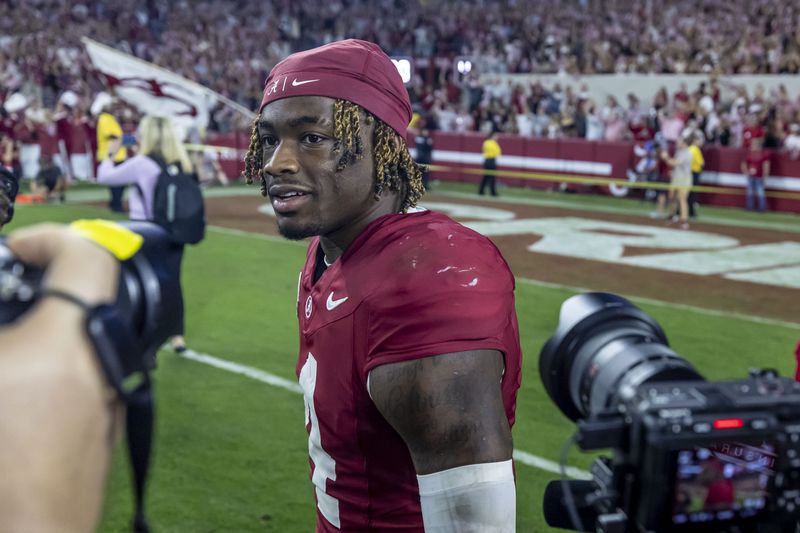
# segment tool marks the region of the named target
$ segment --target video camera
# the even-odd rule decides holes
[[[549,525],[573,530],[612,533],[653,532],[794,532],[800,517],[800,384],[769,370],[753,370],[745,380],[708,382],[686,361],[670,349],[665,334],[655,320],[622,297],[606,293],[589,293],[569,298],[561,307],[559,327],[541,350],[539,365],[541,379],[551,399],[568,418],[577,422],[576,442],[582,450],[613,449],[613,456],[597,458],[591,468],[591,480],[551,481],[544,494],[544,516]]]
[[[129,376],[150,370],[155,366],[155,353],[167,339],[179,331],[179,307],[182,303],[182,295],[179,283],[179,273],[173,267],[179,262],[170,259],[170,255],[180,253],[180,248],[173,244],[167,232],[156,224],[144,222],[120,222],[118,223],[145,238],[141,249],[127,261],[122,262],[117,298],[113,304],[94,308],[87,320],[87,331],[110,384],[124,397],[131,391],[123,384]],[[38,299],[45,271],[20,263],[0,239],[0,325],[9,324],[25,313]]]
[[[0,164],[0,229],[4,225],[10,222],[13,217],[14,211],[14,205],[18,189],[18,181],[14,174],[4,168]]]

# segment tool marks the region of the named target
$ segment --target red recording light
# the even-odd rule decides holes
[[[744,423],[742,419],[738,418],[732,418],[730,419],[718,419],[713,422],[713,427],[716,429],[730,429],[739,428],[743,427]]]

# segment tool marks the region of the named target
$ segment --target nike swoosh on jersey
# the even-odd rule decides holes
[[[331,292],[328,297],[326,302],[326,306],[327,310],[331,311],[348,300],[348,297],[344,297],[339,299],[333,300],[333,292]]]
[[[292,86],[295,87],[310,83],[316,82],[321,80],[317,79],[299,81],[295,78],[292,82]]]

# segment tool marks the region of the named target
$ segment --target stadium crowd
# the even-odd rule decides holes
[[[749,129],[765,137],[765,146],[799,150],[800,95],[789,95],[787,90],[746,92],[743,88],[723,91],[732,97],[723,99],[718,76],[737,73],[800,73],[800,6],[766,0],[703,1],[673,0],[664,4],[626,0],[567,0],[556,11],[547,1],[517,0],[489,6],[486,0],[455,1],[279,0],[263,3],[241,0],[199,2],[155,0],[88,0],[79,4],[45,0],[11,0],[0,5],[0,102],[4,102],[2,135],[24,141],[27,132],[37,124],[55,125],[60,98],[66,91],[78,97],[72,120],[93,120],[88,111],[94,95],[103,89],[80,42],[86,35],[203,84],[250,109],[257,108],[267,71],[289,53],[350,36],[378,42],[390,55],[448,59],[449,68],[436,69],[432,80],[416,74],[408,87],[413,104],[428,128],[449,131],[497,131],[532,136],[617,140],[653,137],[659,130],[667,139],[687,129],[702,131],[709,142],[742,147]],[[599,103],[587,97],[585,87],[561,83],[514,83],[500,73],[562,73],[567,74],[620,73],[707,73],[710,81],[669,94],[663,89],[646,102],[622,93]],[[222,133],[246,127],[241,114],[222,104],[212,114],[209,129]],[[453,72],[453,58],[470,56],[475,68],[464,77]],[[121,108],[121,121],[136,122],[133,110]]]

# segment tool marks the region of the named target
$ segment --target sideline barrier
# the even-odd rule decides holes
[[[630,181],[629,172],[639,159],[634,155],[634,142],[606,142],[575,139],[552,139],[530,138],[508,135],[498,135],[497,139],[504,153],[498,159],[497,177],[499,182],[512,186],[551,189],[560,188],[562,183],[569,184],[569,189],[579,192],[641,197],[643,189],[668,189],[667,182]],[[740,166],[746,154],[746,150],[711,146],[703,149],[706,166],[701,176],[701,185],[693,189],[699,193],[698,201],[702,204],[745,207],[746,178],[741,173]],[[483,174],[481,147],[484,136],[476,133],[460,134],[433,132],[434,147],[431,178],[440,180],[479,183]],[[771,176],[766,179],[767,206],[769,210],[800,213],[800,160],[792,159],[787,153],[771,152]],[[414,140],[410,134],[408,140],[413,152]]]
[[[511,186],[552,189],[568,183],[569,189],[577,192],[641,197],[645,189],[665,189],[669,186],[663,182],[630,181],[629,172],[637,163],[633,142],[588,141],[580,139],[542,139],[500,134],[497,139],[504,153],[499,158],[496,174],[499,182]],[[745,207],[746,178],[741,173],[740,166],[747,152],[742,149],[711,146],[703,149],[706,166],[701,176],[701,185],[695,188],[700,204]],[[483,174],[481,149],[484,136],[478,133],[453,133],[433,132],[434,147],[431,177],[437,180],[479,183]],[[767,210],[800,213],[800,160],[791,158],[787,153],[776,151],[771,153],[771,176],[766,179]],[[249,144],[249,130],[220,134],[209,134],[204,145],[188,144],[186,149],[205,152],[218,159],[223,170],[230,179],[238,179],[244,169],[243,158]],[[56,135],[42,130],[37,140],[43,154],[57,153]],[[75,153],[85,153],[90,147],[84,133],[71,143]],[[414,137],[410,132],[407,139],[414,155]]]

